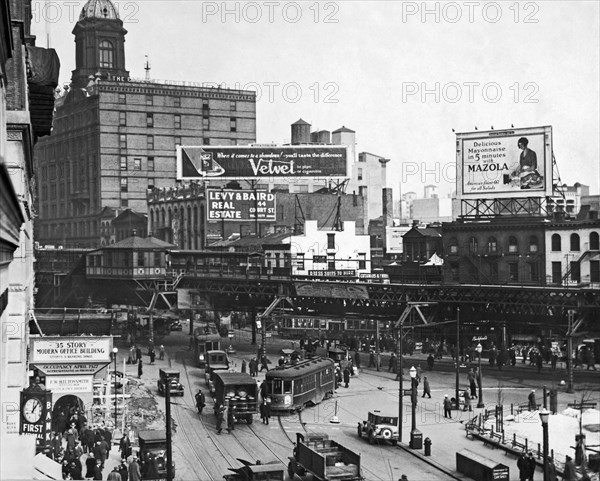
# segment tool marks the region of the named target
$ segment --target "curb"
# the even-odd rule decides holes
[[[397,447],[410,454],[433,467],[453,479],[459,481],[463,481],[470,478],[459,477],[453,472],[449,470],[432,459],[431,460],[431,456],[425,456],[416,450],[411,449],[409,446],[402,444],[398,444]]]

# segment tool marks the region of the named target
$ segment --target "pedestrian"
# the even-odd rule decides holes
[[[140,347],[138,345],[135,350],[136,356],[135,360],[137,361],[141,360],[142,356],[142,351]]]
[[[224,414],[225,410],[224,406],[220,405],[216,407],[216,426],[217,434],[221,434],[223,422],[224,420]]]
[[[398,481],[408,481],[408,479],[406,475],[404,474],[402,474]]]
[[[96,464],[93,470],[93,480],[102,480],[102,472],[101,461],[100,459],[96,459]]]
[[[543,358],[541,354],[542,353],[538,353],[535,360],[537,369],[537,372],[540,373],[543,366]]]
[[[152,348],[149,350],[150,364],[153,365],[155,361],[155,352],[154,348]]]
[[[141,379],[141,377],[143,373],[142,361],[141,356],[138,361],[138,379]]]
[[[551,368],[553,371],[556,370],[558,359],[558,354],[555,352],[553,352],[551,358]]]
[[[264,371],[262,370],[265,369],[266,369],[267,373],[269,370],[268,363],[268,359],[266,355],[262,355],[261,360],[261,365],[260,372]]]
[[[369,354],[369,363],[368,367],[376,367],[375,362],[375,353],[372,349]]]
[[[422,369],[420,364],[417,364],[416,371],[416,378],[417,384],[419,384],[421,380],[422,373]]]
[[[434,356],[430,353],[427,359],[428,369],[429,371],[433,370],[435,359],[434,361]]]
[[[199,414],[201,415],[202,411],[205,406],[205,397],[201,390],[200,389],[196,395],[195,394],[196,406]]]
[[[260,406],[260,411],[261,419],[263,423],[268,425],[269,424],[270,412],[270,407],[266,400],[263,400],[262,404]]]
[[[470,389],[470,396],[473,398],[477,398],[477,394],[476,392],[477,388],[476,381],[476,376],[474,371],[472,367],[467,374],[467,379],[469,383]]]
[[[160,345],[159,350],[159,360],[164,360],[165,358],[165,350],[164,345]]]
[[[547,462],[547,467],[546,474],[543,478],[547,481],[558,481],[557,473],[556,471],[556,467],[552,458],[548,457]],[[580,479],[583,480],[583,478]]]
[[[532,451],[529,451],[527,457],[527,480],[530,481],[534,481],[534,477],[536,466],[536,462]]]
[[[394,352],[392,352],[389,360],[388,367],[388,372],[392,372],[393,370],[395,373],[396,356]]]
[[[113,470],[108,474],[107,481],[122,481],[121,475],[119,471],[119,467],[117,466],[115,466]]]
[[[121,476],[122,481],[127,481],[128,479],[128,467],[127,469],[126,461],[122,460],[118,468],[118,470]]]
[[[193,336],[190,336],[189,340],[189,344],[188,349],[190,351],[192,351],[194,344],[194,340]]]
[[[128,433],[124,433],[119,443],[119,450],[121,454],[121,459],[127,459],[131,454],[132,449],[131,446],[131,442],[127,434]]]
[[[247,366],[246,361],[247,360],[243,359],[241,365],[241,373],[246,373],[246,368]]]
[[[464,406],[463,411],[472,411],[471,400],[471,398],[468,387],[464,391]]]
[[[82,472],[82,468],[81,463],[77,457],[76,459],[70,462],[69,469],[70,479],[77,480],[81,480],[83,479]]]
[[[431,397],[430,384],[428,380],[427,376],[424,376],[423,381],[423,393],[422,397],[424,398],[427,395],[430,399]]]
[[[563,481],[574,481],[577,479],[576,474],[576,468],[574,463],[571,457],[570,456],[566,456],[566,461],[564,466],[563,475]]]
[[[129,472],[129,481],[141,481],[141,474],[140,467],[138,461],[138,457],[134,455],[131,463],[128,470]]]
[[[285,360],[284,356],[281,356],[279,360],[278,361],[278,365],[281,366],[285,364]]]
[[[517,467],[519,471],[519,480],[521,481],[525,481],[527,480],[528,472],[528,464],[527,453],[523,452],[519,457],[517,461]]]
[[[51,444],[51,449],[52,459],[58,462],[62,447],[62,440],[58,432],[55,432],[50,444]]]
[[[585,364],[587,364],[587,370],[590,370],[591,367],[594,371],[596,371],[595,362],[594,352],[588,347],[585,351],[584,358]]]
[[[227,427],[228,433],[231,433],[235,428],[235,407],[230,405],[227,411]]]
[[[357,369],[360,369],[360,355],[358,349],[355,353],[354,357],[355,365]]]
[[[535,397],[535,390],[532,389],[528,397],[528,405],[529,411],[536,411],[537,409],[537,405]]]
[[[452,403],[447,394],[446,394],[443,401],[444,417],[447,418],[452,418],[451,414],[452,404]]]
[[[94,457],[93,453],[90,452],[87,457],[85,462],[86,466],[86,471],[85,478],[92,478],[94,474],[94,469],[96,465],[96,461]]]
[[[345,384],[345,388],[347,388],[349,387],[350,377],[350,372],[349,367],[346,367],[343,372],[343,380]]]

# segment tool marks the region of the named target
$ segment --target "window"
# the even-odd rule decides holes
[[[118,103],[121,104],[126,104],[126,94],[124,93],[119,93],[118,96]]]
[[[126,208],[129,206],[128,201],[128,199],[121,199],[121,207]]]
[[[309,188],[308,185],[296,185],[295,189],[295,192],[300,193],[307,193],[309,192]]]
[[[203,145],[210,145],[210,138],[204,138],[203,141]]]
[[[592,250],[600,250],[600,237],[598,233],[596,232],[592,232],[590,233],[589,242],[589,249]]]
[[[154,158],[153,156],[149,156],[147,159],[147,170],[150,171],[154,171],[155,167],[154,166]]]
[[[202,126],[204,130],[210,130],[210,126],[209,117],[206,116],[202,118]]]
[[[509,253],[517,253],[518,251],[518,242],[516,237],[514,236],[510,236],[509,239]]]
[[[508,264],[509,268],[509,281],[514,282],[519,280],[519,274],[518,263],[514,262]]]
[[[120,134],[119,137],[119,147],[122,149],[127,149],[127,135],[125,134]]]
[[[128,190],[128,179],[126,178],[121,178],[120,184],[120,188],[121,192],[127,192]]]
[[[537,253],[538,251],[538,240],[537,236],[531,236],[529,242],[529,252],[532,253]]]
[[[153,105],[153,96],[150,94],[146,94],[145,101],[146,101],[146,105]]]
[[[363,170],[362,168],[358,168],[357,179],[358,180],[360,181],[363,180]]]
[[[591,260],[590,263],[590,282],[596,283],[600,282],[600,261],[596,260]]]
[[[142,162],[141,158],[134,158],[134,170],[137,171],[141,171],[142,169]]]
[[[126,112],[119,112],[119,125],[122,126],[126,126]]]
[[[147,138],[147,149],[150,150],[154,150],[154,136],[150,135],[148,135]]]
[[[580,263],[577,261],[571,261],[570,263],[571,279],[574,282],[579,282],[580,280]]]
[[[300,270],[305,270],[305,254],[303,253],[298,253],[297,256],[297,269]]]
[[[335,249],[335,234],[334,234],[330,233],[332,234],[327,234],[327,249]]]
[[[488,240],[488,244],[487,249],[489,253],[496,253],[497,251],[497,241],[495,237],[490,237]]]
[[[553,234],[551,238],[551,249],[556,252],[561,250],[561,236],[558,234]]]
[[[105,68],[109,69],[113,68],[113,48],[112,43],[107,40],[102,40],[99,45],[99,57],[100,55],[99,64],[100,68]]]
[[[174,117],[174,128],[176,129],[180,129],[181,127],[181,116],[177,114]]]
[[[336,269],[335,254],[328,254],[327,256],[327,260],[328,270],[334,270]]]
[[[367,268],[366,265],[366,254],[364,253],[358,253],[358,269],[360,270],[364,270]]]
[[[205,111],[209,110],[209,103],[208,99],[203,99],[203,103],[202,107]]]
[[[145,265],[145,256],[143,252],[138,252],[137,261],[137,267],[144,267]]]
[[[179,136],[175,136],[174,139],[175,145],[177,146],[182,144],[181,137]]]
[[[314,264],[321,263],[326,263],[327,259],[326,260],[326,256],[322,255],[314,255],[313,258],[313,262]]]
[[[236,111],[237,109],[237,103],[234,99],[233,101],[230,101],[230,111]]]
[[[580,238],[578,234],[574,233],[570,235],[570,250],[573,251],[579,251],[580,249]]]
[[[561,284],[562,276],[562,266],[560,261],[555,261],[557,262],[552,262],[551,268],[552,270],[552,283],[555,284]]]
[[[450,255],[451,254],[458,254],[458,242],[456,238],[455,237],[450,239],[449,248]]]
[[[120,170],[124,171],[127,170],[127,157],[125,156],[121,156],[120,159]]]
[[[473,237],[471,237],[468,244],[469,250],[472,253],[477,253],[478,249],[478,242],[477,238]]]
[[[176,107],[181,107],[181,98],[179,96],[175,96],[174,98],[173,96],[173,106]]]
[[[234,117],[230,118],[230,130],[231,132],[235,132],[237,131],[237,127],[236,118],[232,118]]]
[[[152,127],[154,126],[153,113],[147,113],[146,116],[146,121],[147,127]]]
[[[538,262],[533,262],[529,264],[530,270],[530,280],[536,282],[540,281],[540,266]]]

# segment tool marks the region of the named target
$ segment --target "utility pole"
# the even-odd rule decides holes
[[[166,477],[167,481],[173,481],[173,477],[174,478],[172,469],[173,465],[172,458],[172,444],[171,421],[171,414],[170,391],[170,383],[168,378],[165,383],[165,405],[166,427],[166,464],[167,462],[166,470],[167,472]]]
[[[460,363],[459,365],[460,353],[460,307],[457,307],[456,333],[456,359],[455,382],[455,401],[456,409],[459,410],[459,371]]]
[[[568,309],[568,318],[567,341],[567,366],[568,380],[567,393],[574,393],[573,382],[573,358],[572,360],[573,352],[572,338],[573,330],[573,322],[576,311],[573,309]]]

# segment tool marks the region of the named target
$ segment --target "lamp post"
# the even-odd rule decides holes
[[[410,439],[410,449],[422,449],[422,433],[416,429],[416,415],[417,393],[417,372],[416,367],[412,366],[409,371],[411,379],[411,393],[412,415],[412,423]]]
[[[456,353],[455,376],[455,407],[458,411],[460,409],[459,402],[459,377],[460,361],[459,363],[460,355],[460,307],[457,307],[456,330]]]
[[[478,401],[477,408],[484,408],[485,406],[483,401],[482,384],[482,375],[481,356],[483,348],[480,342],[476,347],[476,351],[478,352],[478,379],[479,383],[478,396]]]
[[[113,355],[114,367],[114,374],[113,372],[114,380],[113,388],[114,392],[114,418],[115,418],[114,422],[115,424],[114,429],[117,430],[117,419],[118,415],[117,410],[117,358],[118,348],[114,347],[112,351]]]
[[[548,478],[548,424],[549,416],[550,412],[544,408],[539,412],[543,430],[543,481],[549,481]]]

